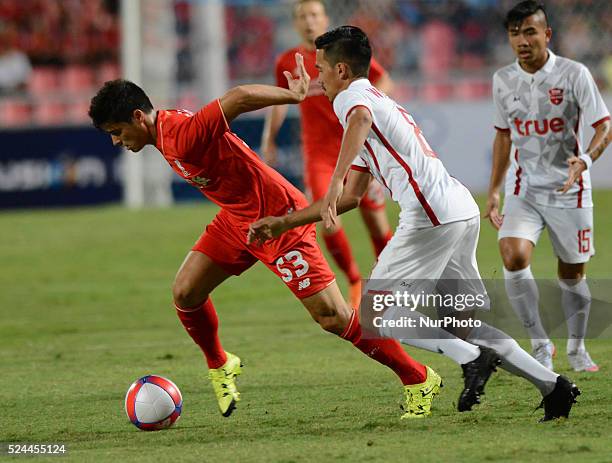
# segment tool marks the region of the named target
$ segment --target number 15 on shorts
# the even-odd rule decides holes
[[[578,251],[581,253],[586,253],[590,252],[591,244],[591,228],[586,228],[578,231]]]

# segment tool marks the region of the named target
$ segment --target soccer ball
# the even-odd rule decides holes
[[[167,378],[155,375],[147,375],[134,382],[128,390],[125,399],[125,410],[131,422],[140,429],[149,431],[165,429],[173,425],[180,416],[182,409],[182,396],[177,386]]]

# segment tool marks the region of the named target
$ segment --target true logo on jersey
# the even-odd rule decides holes
[[[559,105],[563,100],[563,96],[564,90],[560,88],[553,88],[549,89],[549,94],[551,103],[555,105]]]
[[[519,118],[515,118],[513,122],[519,135],[525,136],[538,135],[544,135],[551,131],[557,133],[563,131],[565,123],[563,119],[557,117],[550,120],[546,119],[541,121],[535,120],[528,120],[524,121]]]

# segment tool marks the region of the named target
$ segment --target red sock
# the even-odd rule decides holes
[[[423,383],[427,378],[426,367],[415,360],[404,351],[399,342],[393,339],[362,339],[362,331],[358,316],[357,311],[353,311],[349,324],[341,335],[341,337],[353,343],[354,346],[370,357],[382,364],[390,368],[397,374],[404,385],[417,384]]]
[[[353,284],[361,279],[359,269],[353,257],[347,237],[343,229],[339,229],[338,231],[332,234],[322,234],[327,247],[339,268],[345,273],[350,283]]]
[[[207,361],[208,367],[212,369],[221,367],[227,360],[225,352],[222,347],[218,335],[218,318],[214,307],[209,297],[202,305],[191,308],[181,308],[175,304],[176,311],[179,318],[184,327],[193,340],[202,349]]]
[[[378,257],[388,242],[392,237],[393,235],[391,231],[388,231],[386,235],[382,237],[378,237],[370,236],[375,252],[377,258]]]

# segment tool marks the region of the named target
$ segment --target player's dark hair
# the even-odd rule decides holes
[[[547,26],[548,24],[548,20],[545,8],[543,3],[533,0],[526,0],[515,5],[512,9],[508,11],[504,24],[504,28],[507,29],[519,27],[526,18],[541,11],[544,15]]]
[[[314,2],[318,3],[322,5],[325,12],[327,12],[327,9],[325,0],[295,0],[293,4],[293,18],[295,19],[297,15],[297,11],[298,7],[306,3]]]
[[[360,28],[353,26],[341,26],[323,34],[315,39],[315,45],[317,49],[324,50],[326,59],[333,66],[340,62],[347,63],[355,77],[368,77],[372,51],[367,35]]]
[[[110,123],[131,122],[134,110],[139,109],[145,113],[149,113],[153,110],[153,106],[149,98],[143,90],[137,85],[127,80],[121,79],[117,79],[112,81],[107,81],[92,99],[88,113],[95,127],[99,128],[104,124]]]

